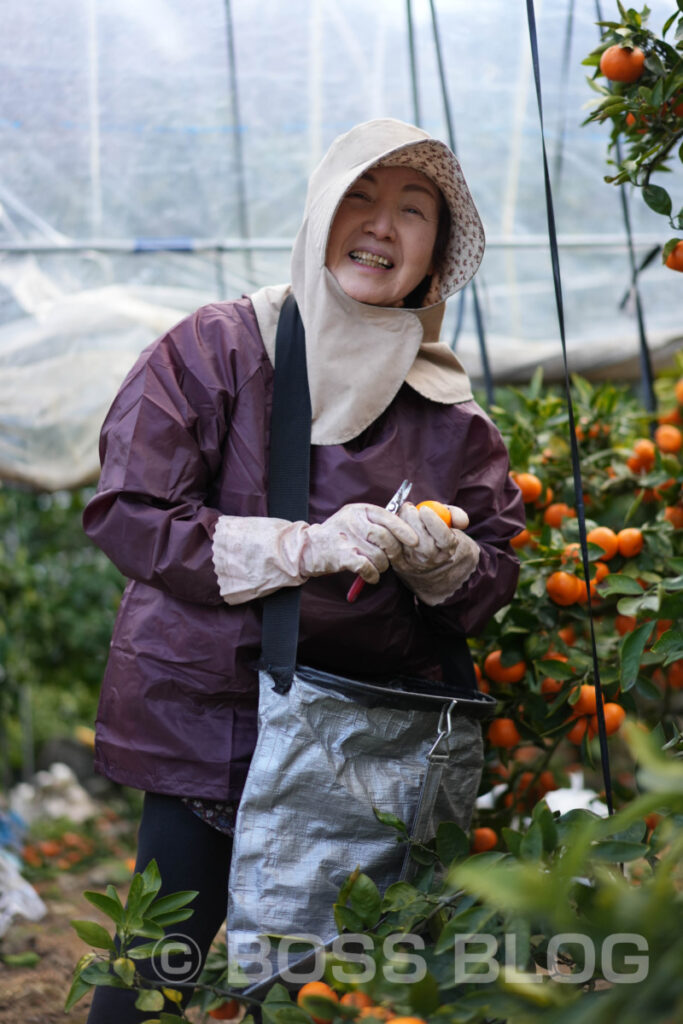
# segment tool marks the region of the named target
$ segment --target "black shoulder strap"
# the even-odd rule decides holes
[[[308,520],[311,414],[311,408],[306,365],[305,334],[295,297],[290,294],[285,300],[279,318],[276,339],[274,388],[270,440],[268,509],[270,517],[293,521]],[[273,677],[277,692],[287,692],[291,684],[296,661],[299,627],[300,587],[284,587],[263,600],[262,653],[261,664]]]

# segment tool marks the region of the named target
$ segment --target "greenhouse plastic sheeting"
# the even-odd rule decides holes
[[[288,280],[289,249],[303,210],[307,176],[332,139],[355,123],[380,115],[421,122],[434,136],[448,138],[427,0],[413,0],[416,88],[413,92],[405,4],[394,0],[195,0],[72,0],[67,4],[5,0],[0,51],[4,71],[0,179],[0,478],[54,490],[97,478],[97,432],[116,388],[141,349],[197,305],[249,293],[263,284]],[[524,6],[497,0],[435,0],[458,153],[487,231],[488,249],[477,280],[492,368],[496,381],[525,381],[540,364],[550,380],[561,373],[561,351],[547,241],[540,138]],[[631,276],[618,191],[604,182],[607,126],[579,126],[593,97],[580,61],[598,42],[593,0],[575,0],[568,75],[561,73],[570,2],[536,2],[545,119],[558,228],[571,369],[591,375],[638,376],[638,334],[632,298],[623,303]],[[641,276],[640,287],[654,365],[669,360],[683,334],[681,281],[655,259]],[[470,291],[449,301],[444,331],[477,384],[482,378]],[[630,203],[638,260],[672,232],[635,194]],[[673,8],[672,2],[652,0],[651,26],[658,32]]]

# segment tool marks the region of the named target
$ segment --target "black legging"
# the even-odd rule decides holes
[[[177,797],[146,793],[138,837],[138,847],[135,871],[142,872],[151,859],[156,859],[162,879],[161,895],[180,890],[198,890],[198,895],[189,906],[195,911],[189,919],[168,928],[168,933],[188,939],[193,953],[171,958],[167,970],[159,966],[167,985],[173,988],[173,982],[196,980],[198,976],[198,960],[203,964],[212,942],[226,915],[228,875],[232,845],[232,839],[201,820]],[[134,1004],[137,993],[109,987],[98,987],[95,992],[87,1024],[137,1024],[157,1014],[135,1009]],[[159,980],[149,961],[135,961],[141,975]],[[177,1007],[167,1000],[164,1011],[173,1012]],[[181,990],[186,992],[184,1003],[190,998],[191,990]]]

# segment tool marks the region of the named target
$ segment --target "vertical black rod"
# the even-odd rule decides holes
[[[457,153],[455,134],[448,92],[435,4],[434,0],[430,0],[433,36],[438,69],[449,144],[453,152]],[[494,400],[494,390],[486,344],[484,324],[476,282],[472,280],[469,286],[472,290],[475,321],[479,344],[480,355],[486,395],[486,404],[490,409]],[[455,349],[456,342],[461,328],[464,305],[462,298],[451,347]]]
[[[554,165],[554,187],[559,190],[562,172],[564,149],[566,104],[568,88],[570,59],[573,32],[575,0],[568,0],[568,8],[564,39],[561,71],[560,76],[560,97],[557,134],[557,141]]]
[[[612,787],[604,710],[590,589],[590,567],[586,534],[585,509],[580,461],[576,432],[567,357],[565,322],[555,217],[545,137],[537,35],[533,0],[526,0],[528,24],[539,119],[547,217],[553,279],[563,359],[564,379],[567,398],[568,426],[581,554],[587,592],[587,599],[594,677],[597,699],[598,732],[601,755],[601,761],[608,813],[613,814]]]
[[[240,120],[238,85],[237,78],[231,0],[225,0],[226,22],[226,40],[227,44],[230,102],[234,133],[234,157],[237,182],[238,208],[238,213],[240,232],[242,238],[245,242],[249,240],[249,232],[247,212],[247,202]],[[253,272],[252,254],[250,248],[245,248],[244,253],[247,276],[252,278]]]
[[[413,117],[414,123],[418,126],[422,126],[419,92],[417,62],[411,0],[406,0],[406,11],[408,34],[411,81],[412,96],[413,104]]]

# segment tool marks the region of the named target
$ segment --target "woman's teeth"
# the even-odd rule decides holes
[[[388,269],[393,267],[393,263],[384,257],[362,250],[354,250],[349,255],[353,261],[365,266],[380,267]]]

